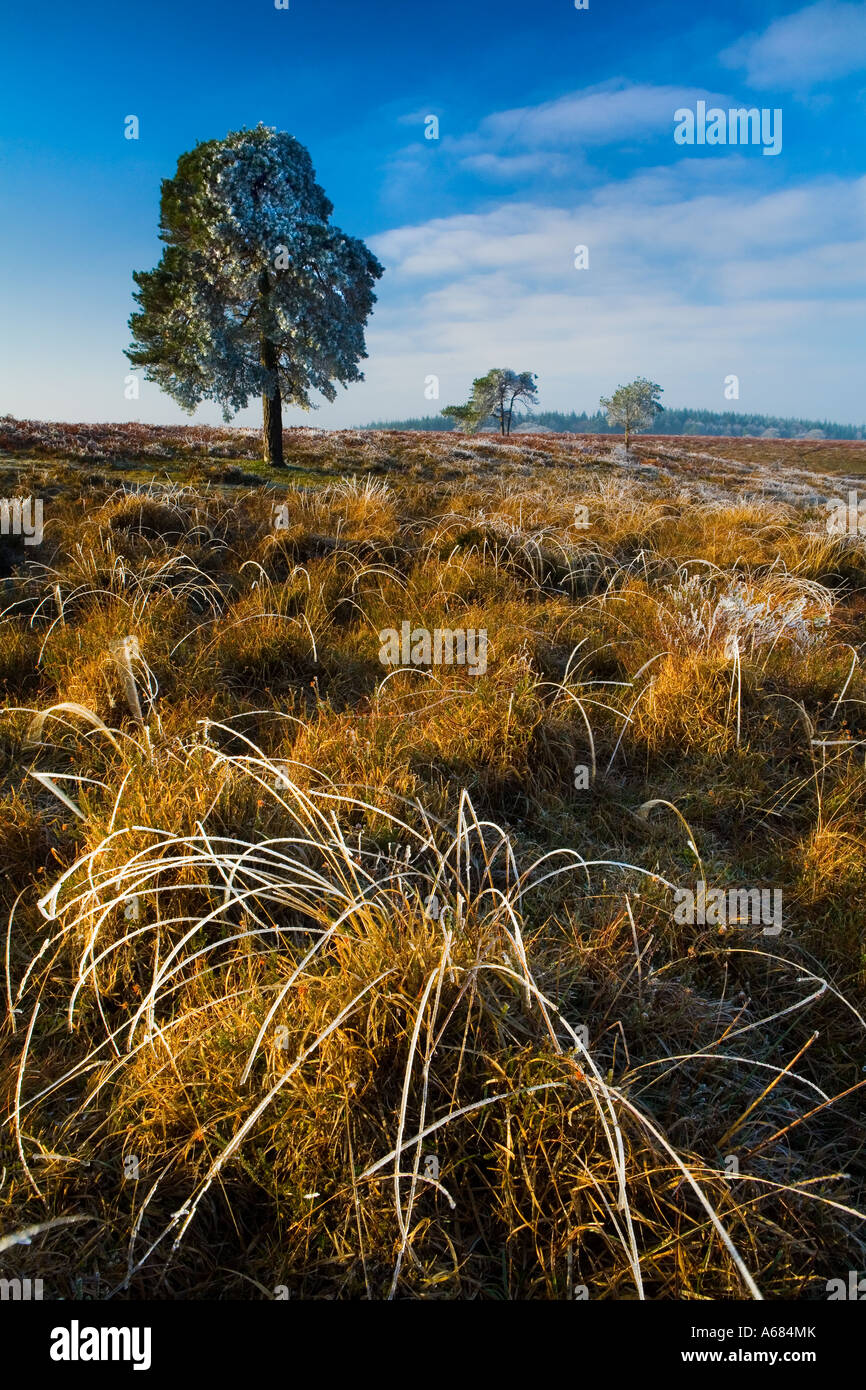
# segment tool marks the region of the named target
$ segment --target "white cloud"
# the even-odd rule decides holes
[[[523,148],[560,147],[564,144],[602,146],[622,141],[637,140],[673,129],[673,115],[678,106],[693,105],[698,98],[720,101],[702,89],[633,83],[617,80],[569,94],[545,103],[493,113],[482,121],[475,136],[467,138],[486,145],[501,147],[505,142]]]
[[[795,89],[846,76],[866,67],[866,3],[850,3],[846,0],[820,0],[804,9],[776,20],[762,33],[744,36],[719,56],[730,67],[744,69],[749,83],[756,88],[785,87]]]
[[[620,78],[539,104],[495,112],[484,118],[474,131],[459,136],[444,134],[435,151],[441,169],[467,173],[496,184],[584,178],[591,172],[587,152],[613,146],[635,146],[654,137],[670,137],[672,150],[676,110],[685,106],[693,108],[699,98],[709,105],[728,105],[728,98],[702,88],[632,83]],[[418,143],[401,148],[391,161],[385,198],[392,203],[411,201],[413,186],[428,177],[429,155]]]
[[[420,107],[411,112],[398,115],[396,118],[398,124],[417,125],[423,129],[424,124],[429,115],[435,115],[441,119],[442,113],[442,108],[435,103],[424,107]]]
[[[862,357],[862,319],[866,303],[866,244],[862,238],[866,180],[823,179],[774,193],[742,187],[743,159],[719,161],[712,181],[695,179],[701,161],[688,161],[674,169],[653,170],[578,198],[566,209],[528,201],[396,229],[374,239],[373,246],[388,268],[369,335],[368,381],[341,410],[341,419],[357,420],[429,413],[465,396],[473,377],[495,363],[539,372],[542,404],[549,408],[592,408],[611,387],[640,373],[661,382],[671,403],[726,409],[724,377],[735,372],[741,379],[740,408],[860,420],[864,409],[851,363]],[[424,382],[430,373],[440,377],[440,402],[424,400]],[[574,245],[589,246],[590,269],[574,269]]]
[[[866,207],[866,180],[827,179],[767,194],[758,180],[753,190],[737,184],[747,158],[734,156],[716,164],[713,182],[693,183],[700,161],[683,161],[678,167],[647,171],[631,179],[612,183],[578,197],[571,208],[551,207],[530,201],[510,202],[481,213],[457,215],[394,229],[372,239],[372,247],[387,266],[391,289],[413,287],[420,280],[504,270],[518,271],[533,285],[573,273],[572,253],[575,243],[590,244],[612,275],[611,290],[629,280],[629,264],[638,267],[640,279],[668,278],[673,289],[690,267],[714,275],[720,264],[775,257],[789,250],[820,248],[861,235]]]
[[[545,174],[562,177],[574,171],[573,161],[554,151],[540,151],[524,154],[506,156],[485,152],[466,156],[460,160],[460,167],[482,177],[497,181],[512,181],[519,178],[534,177]]]

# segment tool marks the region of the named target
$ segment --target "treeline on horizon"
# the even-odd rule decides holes
[[[827,420],[811,420],[750,413],[699,411],[682,408],[667,408],[657,415],[648,433],[675,435],[738,436],[762,436],[788,438],[802,437],[816,430],[827,439],[861,439],[866,437],[866,426],[841,425]],[[532,424],[545,427],[559,433],[620,434],[620,427],[610,425],[604,413],[541,411],[531,415],[515,415],[513,426]],[[455,427],[452,421],[439,415],[377,422],[356,427],[372,430],[418,430],[451,432]]]

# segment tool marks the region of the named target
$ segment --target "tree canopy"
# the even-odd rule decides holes
[[[620,385],[610,398],[601,398],[600,405],[606,411],[609,423],[623,427],[625,435],[625,447],[628,448],[630,433],[647,428],[664,407],[657,398],[663,391],[662,387],[641,377],[626,385]]]
[[[179,158],[175,177],[162,182],[159,234],[167,246],[155,270],[134,273],[140,310],[129,321],[134,340],[126,356],[189,412],[207,398],[221,404],[225,420],[258,396],[263,398],[265,458],[282,464],[281,402],[311,408],[311,391],[333,401],[337,387],[364,379],[357,363],[366,356],[364,329],[376,297],[372,287],[384,270],[362,241],[352,238],[328,222],[334,208],[317,182],[309,152],[292,136],[261,125],[199,144]]]

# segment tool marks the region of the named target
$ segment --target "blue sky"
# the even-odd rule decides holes
[[[47,419],[181,422],[189,418],[151,383],[142,383],[139,401],[125,400],[133,270],[156,265],[159,185],[193,143],[261,122],[288,131],[308,147],[340,227],[367,240],[386,268],[369,328],[366,379],[311,414],[287,409],[286,422],[331,426],[434,412],[467,396],[472,377],[497,364],[537,372],[543,408],[589,410],[618,383],[643,374],[662,384],[669,405],[762,411],[863,423],[866,328],[866,3],[832,0],[811,4],[593,0],[581,11],[569,0],[469,0],[291,0],[287,11],[266,0],[58,4],[16,8],[4,20],[4,80],[0,98],[0,412]],[[674,112],[702,101],[723,110],[742,106],[782,110],[782,151],[767,157],[760,146],[676,144]],[[124,117],[140,120],[139,140],[124,139]],[[439,140],[425,139],[425,117],[439,119]],[[588,246],[588,269],[575,269],[575,246]],[[739,400],[725,398],[725,379],[739,378]],[[207,405],[193,418],[218,422],[219,407]],[[425,397],[429,377],[439,378],[439,400]],[[235,422],[259,424],[257,403]]]

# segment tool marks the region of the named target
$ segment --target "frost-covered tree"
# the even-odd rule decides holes
[[[263,451],[266,462],[282,466],[282,402],[311,409],[310,393],[315,390],[329,400],[336,399],[335,382],[344,385],[364,379],[357,365],[366,355],[364,329],[375,299],[373,286],[384,270],[365,245],[328,222],[334,208],[317,182],[308,151],[291,136],[263,126],[228,134],[225,139],[203,142],[179,158],[175,177],[162,182],[160,236],[167,245],[155,270],[134,273],[140,310],[128,322],[135,339],[125,355],[190,413],[205,398],[220,403],[225,420],[259,395],[263,401]]]
[[[664,392],[662,387],[643,378],[638,378],[629,384],[619,386],[610,398],[601,398],[600,405],[606,411],[609,424],[623,426],[625,437],[625,448],[628,449],[630,432],[647,428],[663,408],[657,397]]]
[[[446,407],[441,413],[471,432],[479,428],[487,418],[493,417],[498,421],[501,434],[510,434],[515,401],[522,401],[527,404],[537,404],[537,389],[535,385],[535,374],[528,372],[517,373],[510,369],[492,369],[484,376],[474,380],[470,399],[466,404]]]

